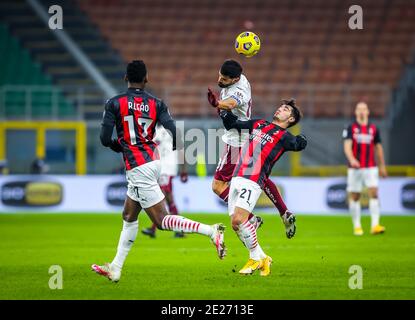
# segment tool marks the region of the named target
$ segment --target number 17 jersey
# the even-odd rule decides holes
[[[110,99],[106,102],[102,125],[107,126],[116,127],[118,141],[122,147],[123,151],[123,157],[125,164],[126,170],[130,170],[136,167],[149,162],[160,159],[156,144],[153,140],[155,133],[155,127],[158,122],[163,125],[172,119],[167,107],[163,101],[153,96],[144,90],[136,88],[130,88],[124,93],[116,96]]]

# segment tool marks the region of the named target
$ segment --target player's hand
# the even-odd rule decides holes
[[[208,88],[208,92],[207,94],[208,100],[211,105],[216,108],[219,104],[217,95],[210,89],[212,88]]]
[[[298,145],[300,149],[298,150],[304,150],[307,145],[307,139],[305,135],[301,134],[297,136],[296,135]]]
[[[380,166],[379,169],[379,173],[382,178],[386,178],[388,175],[386,168],[386,166]]]
[[[186,183],[188,180],[188,173],[186,171],[182,171],[180,174],[180,179],[182,183]]]
[[[354,158],[350,161],[350,163],[351,167],[356,169],[360,168],[360,164],[358,160]]]

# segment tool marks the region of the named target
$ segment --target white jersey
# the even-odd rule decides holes
[[[220,96],[220,100],[231,98],[235,99],[237,102],[237,106],[230,111],[239,118],[237,119],[243,121],[250,120],[251,116],[251,87],[246,77],[242,74],[239,81],[232,85],[228,87],[221,90]],[[234,130],[229,131],[225,130],[225,134],[222,136],[222,140],[226,143],[234,147],[238,147],[242,146],[249,137],[249,133],[244,133],[240,134]]]
[[[178,171],[178,158],[177,151],[172,151],[173,145],[173,140],[171,136],[163,126],[157,126],[156,132],[155,136],[153,140],[158,144],[158,148],[160,156],[161,164],[161,170],[160,175],[176,176]]]

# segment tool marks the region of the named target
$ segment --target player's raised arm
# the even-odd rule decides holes
[[[115,126],[116,118],[114,110],[114,103],[111,99],[106,102],[105,107],[103,119],[101,126],[100,139],[103,146],[111,148],[115,152],[122,152],[122,147],[116,139],[112,139],[112,135],[114,126]]]
[[[218,101],[217,109],[218,108],[224,110],[229,111],[233,109],[238,106],[238,102],[233,98],[229,98],[222,100]]]
[[[244,130],[249,130],[249,132],[251,132],[254,124],[259,119],[253,120],[242,121],[237,119],[239,118],[232,113],[230,112],[221,112],[220,115],[222,119],[225,129],[228,130],[235,129],[239,131]]]
[[[232,97],[221,100],[220,101],[217,95],[217,94],[213,92],[209,87],[208,90],[208,100],[209,102],[212,106],[222,110],[229,111],[237,107],[238,105],[238,101],[234,98]]]
[[[283,144],[285,150],[290,151],[301,151],[305,149],[307,145],[307,138],[302,134],[295,136],[288,132],[287,132],[285,136],[284,135]]]
[[[171,116],[167,106],[164,102],[161,101],[157,107],[157,114],[158,120],[162,126],[166,129],[169,134],[171,134],[173,141],[173,150],[179,149],[177,150],[183,149],[184,145],[181,132],[177,129],[176,124],[172,117]]]

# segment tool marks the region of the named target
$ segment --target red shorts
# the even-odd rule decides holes
[[[222,181],[227,182],[231,181],[233,174],[241,149],[241,147],[234,147],[225,143],[225,146],[223,154],[219,161],[218,165],[215,172],[214,179]]]
[[[171,193],[172,191],[172,181],[174,177],[173,176],[165,175],[161,175],[158,180],[158,182],[163,193]]]

